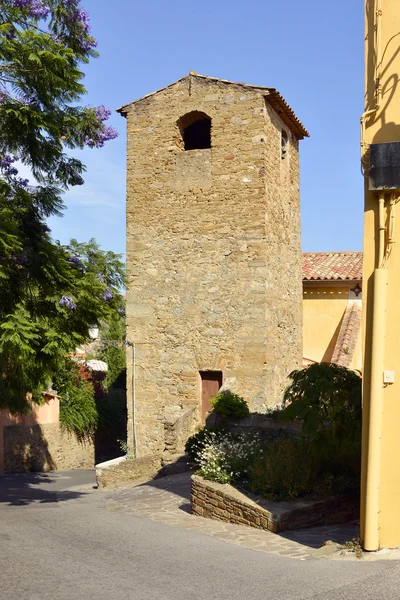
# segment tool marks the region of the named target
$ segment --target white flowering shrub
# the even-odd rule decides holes
[[[262,453],[259,437],[255,434],[250,434],[242,433],[237,435],[230,433],[226,433],[222,436],[212,431],[206,432],[196,457],[196,462],[199,467],[198,473],[206,479],[223,483],[236,482],[246,479],[249,467],[253,460],[256,454]]]

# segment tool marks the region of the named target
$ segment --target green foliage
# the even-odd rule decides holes
[[[198,473],[206,479],[223,483],[242,483],[246,481],[248,471],[255,456],[259,450],[260,442],[258,436],[251,433],[241,433],[237,434],[230,432],[223,433],[206,431],[200,450],[198,449],[195,462],[199,467]]]
[[[81,366],[68,357],[65,357],[55,377],[53,385],[57,390],[60,397],[60,423],[63,428],[76,435],[78,439],[92,438],[98,426],[99,417],[93,392],[93,385],[88,381],[84,371]]]
[[[281,418],[284,408],[282,404],[278,404],[278,405],[266,407],[265,412],[262,412],[269,418],[270,418],[275,421],[279,421]]]
[[[259,437],[253,432],[239,434],[225,430],[211,431],[204,429],[190,441],[187,448],[199,469],[197,473],[209,480],[237,485],[275,501],[285,501],[308,495],[318,498],[326,496],[358,491],[360,483],[359,474],[359,460],[354,445],[347,444],[340,450],[335,458],[328,461],[316,456],[306,438],[284,438],[262,443]]]
[[[128,459],[133,459],[135,458],[134,454],[130,452],[130,450],[129,446],[127,442],[123,440],[117,440],[119,443],[121,451],[126,457]]]
[[[121,343],[121,346],[107,345],[101,347],[96,356],[107,363],[108,369],[106,377],[103,383],[103,388],[106,394],[96,400],[99,416],[99,432],[112,432],[116,435],[121,435],[121,431],[126,429],[127,412],[126,397],[126,348]],[[109,340],[114,342],[123,341],[125,337],[125,318],[118,313],[115,313],[108,323],[102,323],[101,332],[101,339],[105,341]]]
[[[240,396],[229,391],[225,391],[218,394],[218,395],[211,399],[211,404],[215,413],[222,417],[229,417],[240,418],[247,417],[250,413],[247,402]]]
[[[189,456],[193,462],[197,462],[197,458],[199,454],[202,450],[210,438],[210,434],[214,434],[216,439],[221,438],[227,434],[227,430],[222,427],[215,426],[217,427],[201,427],[195,434],[188,438],[185,445],[185,451]]]
[[[315,460],[312,453],[310,453],[308,443],[302,439],[282,439],[269,444],[263,448],[250,467],[248,484],[249,490],[277,501],[293,499],[303,495],[309,494],[315,490],[317,478]]]
[[[101,320],[106,322],[122,303],[119,290],[123,284],[123,265],[118,255],[100,250],[93,239],[86,245],[73,240],[67,248],[52,240],[46,221],[48,217],[63,214],[62,194],[73,185],[82,185],[85,168],[81,161],[71,155],[71,150],[91,146],[100,146],[114,135],[103,126],[107,111],[101,107],[95,108],[80,106],[79,101],[86,94],[81,67],[98,54],[94,51],[95,41],[90,35],[84,10],[78,11],[78,0],[49,0],[42,4],[46,20],[41,23],[36,1],[24,8],[13,0],[1,0],[0,5],[0,342],[0,406],[17,413],[29,409],[25,393],[32,392],[34,401],[41,401],[41,392],[59,371],[63,370],[63,356],[87,340],[87,328]],[[14,166],[16,156],[33,175],[34,185],[19,177]]]
[[[98,431],[102,431],[109,433],[113,432],[118,434],[118,433],[125,428],[127,416],[126,394],[126,390],[121,388],[111,387],[104,396],[96,399],[96,406],[98,414]]]
[[[343,544],[343,549],[346,551],[351,552],[355,554],[356,558],[361,559],[362,559],[364,555],[364,551],[361,545],[360,538],[354,538],[350,541],[348,541]]]
[[[18,155],[23,162],[31,168],[35,177],[53,197],[52,207],[61,203],[57,187],[65,188],[80,183],[84,167],[79,160],[68,155],[65,149],[83,148],[86,138],[97,137],[101,121],[93,108],[79,106],[77,102],[87,92],[82,82],[84,75],[80,66],[99,54],[92,49],[96,42],[85,31],[79,19],[74,18],[77,2],[65,2],[61,0],[47,0],[50,11],[46,23],[40,26],[29,10],[13,6],[13,2],[3,0],[0,4],[0,84],[2,93],[0,108],[0,154],[10,153]]]
[[[322,363],[312,365],[305,369],[295,371],[290,374],[291,383],[284,394],[284,401],[289,404],[282,413],[282,420],[291,421],[298,419],[303,420],[302,431],[303,435],[310,440],[312,448],[319,456],[327,458],[334,457],[344,442],[348,442],[359,448],[361,439],[361,378],[359,374],[346,368],[334,364]]]
[[[268,443],[263,449],[261,454],[255,456],[253,461],[249,468],[247,487],[251,491],[262,495],[275,501],[285,501],[308,495],[318,498],[350,492],[358,492],[360,483],[359,472],[356,467],[354,447],[348,446],[344,449],[337,458],[330,461],[323,460],[317,456],[305,438],[293,439],[288,438]]]
[[[110,388],[111,386],[126,390],[126,349],[121,343],[121,347],[116,347],[109,345],[102,346],[97,355],[99,359],[105,361],[108,366],[108,372],[103,387]],[[125,318],[118,313],[114,313],[108,323],[102,324],[101,331],[101,340],[123,341],[125,338]]]
[[[42,257],[32,258],[32,268],[26,267],[28,271],[25,284],[18,287],[19,301],[13,308],[13,300],[8,297],[6,286],[0,300],[0,369],[4,376],[0,380],[0,407],[16,412],[29,409],[25,399],[26,392],[32,392],[34,401],[41,401],[41,392],[59,371],[64,369],[64,355],[73,352],[77,346],[87,341],[89,326],[102,320],[106,322],[119,316],[118,311],[122,301],[119,289],[124,280],[124,266],[118,255],[101,250],[93,239],[85,245],[72,240],[67,248],[56,245],[42,237],[39,248],[48,247],[48,252]],[[34,279],[35,270],[41,260],[40,273],[49,273],[48,277]],[[69,299],[70,305],[61,303],[63,297]]]

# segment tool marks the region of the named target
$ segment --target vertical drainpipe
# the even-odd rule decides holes
[[[385,354],[385,339],[387,288],[388,279],[387,270],[383,268],[385,239],[384,211],[385,195],[381,192],[379,198],[379,232],[378,267],[374,272],[371,355],[370,388],[370,394],[369,403],[370,407],[368,437],[368,455],[366,465],[365,510],[365,519],[363,547],[368,551],[376,551],[380,548],[379,531],[379,509],[380,468],[384,386],[383,377]]]
[[[374,551],[379,549],[379,502],[380,468],[382,425],[383,401],[383,381],[385,338],[386,299],[387,293],[387,269],[379,268],[374,271],[374,293],[371,358],[370,409],[368,439],[368,456],[366,468],[365,512],[364,549],[368,551]]]

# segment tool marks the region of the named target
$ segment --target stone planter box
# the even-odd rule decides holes
[[[359,499],[351,495],[332,497],[320,500],[300,499],[288,502],[272,502],[251,494],[242,492],[228,484],[221,484],[204,480],[201,476],[192,475],[191,512],[196,515],[208,518],[244,525],[277,533],[295,529],[332,524],[345,523],[359,518]]]

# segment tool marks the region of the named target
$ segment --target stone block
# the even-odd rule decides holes
[[[14,473],[32,471],[68,470],[82,468],[92,468],[94,464],[94,447],[91,441],[80,441],[73,435],[63,430],[58,423],[48,424],[27,426],[21,425],[15,425],[5,426],[3,430],[4,467],[4,473]]]
[[[301,499],[290,502],[278,503],[271,503],[259,497],[240,492],[230,485],[207,481],[195,474],[192,478],[192,507],[199,505],[203,508],[203,516],[227,521],[277,533],[300,528],[344,522],[356,519],[359,514],[359,502],[354,496],[345,496],[314,501]],[[223,493],[224,503],[214,504],[218,493]],[[205,500],[197,500],[200,492]],[[193,511],[197,513],[197,508]]]

